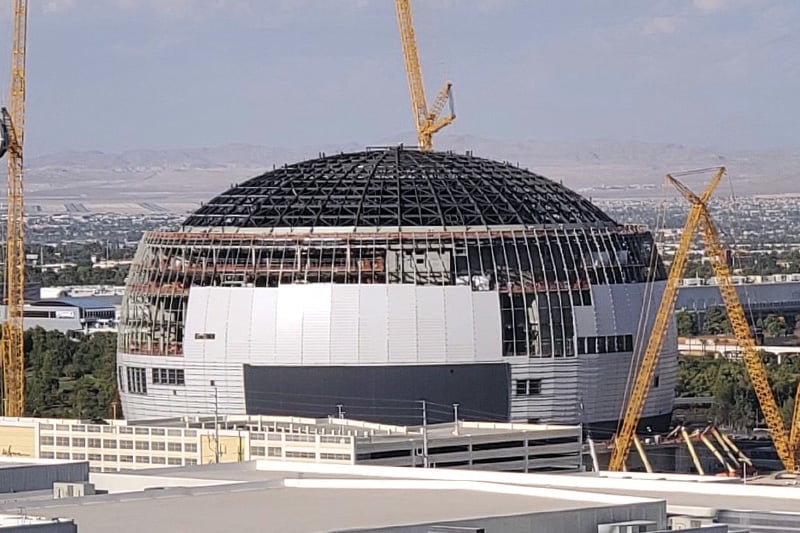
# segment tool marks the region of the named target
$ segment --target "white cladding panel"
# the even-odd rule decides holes
[[[541,394],[518,398],[512,385],[512,416],[516,419],[540,418],[544,421],[574,422],[577,417],[587,422],[618,419],[631,362],[631,354],[598,354],[559,359],[502,358],[501,353],[501,324],[498,292],[472,291],[469,286],[421,287],[410,285],[334,285],[313,284],[263,288],[204,287],[190,289],[183,357],[165,358],[119,354],[119,365],[145,368],[148,382],[147,395],[122,392],[126,413],[131,419],[206,413],[214,407],[211,380],[215,380],[221,413],[244,413],[242,364],[331,365],[405,363],[488,362],[509,361],[513,379],[542,379]],[[578,336],[635,334],[644,297],[649,305],[648,332],[666,282],[657,282],[651,296],[644,295],[644,286],[634,284],[593,287],[594,308],[578,307],[573,308]],[[657,372],[661,382],[650,392],[643,416],[651,416],[671,411],[676,368],[676,332],[671,324]],[[185,386],[153,385],[151,369],[185,368]],[[214,339],[196,339],[195,334],[213,334]]]
[[[188,305],[185,322],[184,345],[184,357],[189,358],[202,358],[204,354],[205,341],[202,343],[194,341],[196,334],[206,332],[206,315],[208,307],[208,303],[210,287],[192,287],[189,292]]]
[[[459,286],[444,286],[446,328],[445,332],[446,338],[446,353],[448,362],[469,362],[475,360],[474,326],[472,308],[472,291]],[[498,345],[497,352],[500,349]]]
[[[469,286],[423,287],[412,285],[363,285],[300,284],[269,288],[204,287],[191,289],[188,304],[184,353],[187,359],[215,362],[255,364],[306,365],[377,364],[383,363],[432,364],[451,362],[500,361],[501,334],[499,300],[496,292],[473,292]],[[215,338],[196,338],[195,334],[213,334]]]
[[[311,284],[304,287],[303,294],[303,301],[302,330],[303,340],[302,344],[303,364],[316,364],[325,365],[331,362],[330,346],[331,342],[330,336],[331,284]]]
[[[416,285],[387,285],[388,301],[388,355],[390,363],[414,363],[418,361],[417,350],[417,312]]]
[[[331,290],[330,337],[330,350],[331,360],[345,364],[357,364],[359,360],[359,333],[360,313],[359,309],[360,293],[358,285],[337,285],[332,286]]]
[[[231,291],[223,289],[217,289],[211,288],[208,294],[207,308],[205,322],[205,332],[214,334],[214,339],[210,343],[206,341],[206,354],[207,358],[211,354],[216,358],[223,358],[227,347],[227,329],[229,320]]]
[[[282,285],[277,288],[278,294],[278,311],[276,324],[276,364],[300,364],[302,356],[302,330],[304,303],[307,285]]]
[[[276,360],[276,350],[275,352],[278,295],[277,290],[252,289],[253,297],[252,315],[249,317],[251,346],[251,363],[261,365],[274,364]]]
[[[245,414],[245,406],[242,364],[228,364],[213,362],[206,364],[198,360],[191,361],[178,357],[159,357],[123,354],[119,354],[118,364],[123,366],[123,379],[127,367],[144,368],[147,381],[147,395],[128,393],[124,383],[120,392],[127,420],[134,420],[172,417],[182,415],[207,415],[213,413],[215,405],[214,390],[210,383],[214,379],[216,389],[219,414]],[[152,368],[173,368],[184,369],[185,377],[185,386],[157,385],[152,382]]]
[[[227,330],[226,334],[227,342],[227,352],[226,361],[243,363],[252,361],[251,349],[252,345],[251,331],[251,318],[253,311],[254,288],[244,288],[237,291],[226,291],[228,300]]]
[[[472,297],[473,330],[475,353],[475,360],[482,362],[504,360],[501,354],[502,344],[502,333],[499,298],[498,293],[493,291],[473,292]]]
[[[360,297],[359,302],[359,314],[357,318],[359,322],[359,362],[363,364],[388,363],[388,340],[387,335],[388,313],[388,295],[386,286],[378,285],[364,285],[358,287]]]
[[[447,328],[445,320],[445,299],[444,287],[438,286],[424,286],[415,288],[416,301],[415,306],[417,318],[417,339],[418,363],[443,363],[446,359],[446,338]]]

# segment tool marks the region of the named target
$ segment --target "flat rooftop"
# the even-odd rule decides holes
[[[451,469],[434,469],[260,461],[91,475],[91,481],[106,494],[56,500],[43,492],[9,495],[0,502],[0,512],[13,513],[22,507],[30,515],[75,519],[82,533],[159,531],[170,527],[200,533],[228,530],[247,533],[266,530],[293,533],[358,530],[429,523],[457,523],[479,518],[512,516],[584,509],[644,505],[665,505],[667,513],[714,516],[715,511],[750,511],[787,513],[800,516],[800,486],[743,485],[740,480],[705,476],[631,473],[531,474]]]
[[[659,504],[657,500],[591,493],[458,480],[393,479],[371,474],[370,468],[350,474],[346,471],[318,472],[310,465],[298,465],[294,470],[264,469],[256,462],[141,471],[133,473],[93,474],[92,479],[99,488],[116,492],[78,498],[44,499],[41,492],[0,502],[0,510],[15,511],[23,506],[28,513],[48,518],[63,517],[74,519],[83,533],[103,532],[136,533],[180,526],[180,530],[199,533],[225,531],[249,532],[276,531],[291,533],[356,530],[428,523],[455,522],[472,519],[593,508],[604,508],[641,503]],[[410,474],[421,469],[394,469]]]
[[[124,423],[133,426],[182,427],[189,428],[213,428],[216,422],[222,429],[246,429],[255,430],[318,433],[323,434],[352,435],[373,440],[421,437],[424,428],[418,425],[404,426],[368,422],[352,419],[331,417],[318,419],[312,418],[265,415],[222,415],[216,418],[212,415],[202,416],[140,420]],[[581,431],[580,425],[538,424],[466,421],[460,420],[458,426],[459,435],[506,435],[510,433],[547,435],[554,432],[577,433]],[[426,428],[429,438],[448,438],[454,436],[455,424],[451,422],[428,424]],[[121,424],[119,420],[110,423]]]

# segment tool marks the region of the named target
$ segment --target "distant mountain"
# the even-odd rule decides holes
[[[294,148],[267,147],[245,144],[231,144],[214,147],[183,149],[137,150],[114,154],[98,152],[62,152],[27,160],[26,187],[28,204],[61,205],[78,202],[90,205],[116,205],[155,202],[162,205],[179,205],[183,210],[211,198],[229,187],[273,167],[327,154],[360,150],[364,147],[354,143]],[[665,173],[686,169],[726,165],[734,192],[739,195],[800,193],[800,149],[777,151],[724,151],[673,144],[598,140],[577,142],[517,141],[494,140],[465,135],[442,135],[435,138],[436,149],[460,152],[472,151],[475,156],[506,161],[525,167],[591,197],[616,198],[660,195]],[[379,145],[414,144],[414,135],[403,134],[374,143]],[[730,192],[729,185],[722,193]]]

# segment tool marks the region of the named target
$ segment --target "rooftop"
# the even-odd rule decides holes
[[[415,524],[456,523],[478,518],[526,515],[543,512],[644,505],[665,505],[667,513],[713,517],[717,511],[754,511],[800,517],[800,487],[743,485],[740,480],[684,475],[628,473],[528,474],[452,469],[430,469],[259,461],[253,462],[138,471],[134,473],[92,473],[91,480],[104,494],[55,500],[42,492],[8,495],[0,501],[0,510],[9,513],[24,507],[25,511],[42,517],[66,517],[75,519],[83,533],[113,531],[117,533],[164,530],[179,524],[181,529],[200,533],[225,530],[243,532],[268,530],[286,532],[347,531]]]
[[[495,483],[472,482],[467,479],[431,480],[408,478],[391,479],[373,475],[369,471],[325,473],[301,467],[304,471],[262,469],[257,462],[163,470],[140,471],[135,474],[92,474],[92,482],[112,493],[78,498],[54,500],[34,499],[0,503],[0,508],[12,510],[24,505],[26,511],[49,517],[68,517],[74,519],[83,533],[158,531],[180,524],[180,529],[199,533],[220,531],[261,532],[269,523],[269,531],[292,532],[340,531],[424,523],[433,523],[534,513],[604,507],[651,502],[645,499]],[[392,469],[412,475],[415,469]]]

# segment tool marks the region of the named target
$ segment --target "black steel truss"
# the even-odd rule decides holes
[[[228,190],[200,208],[183,223],[188,227],[295,228],[331,227],[431,227],[575,224],[614,225],[613,220],[582,196],[546,178],[509,164],[448,152],[423,152],[397,147],[393,148],[336,155],[302,162],[264,173]]]

